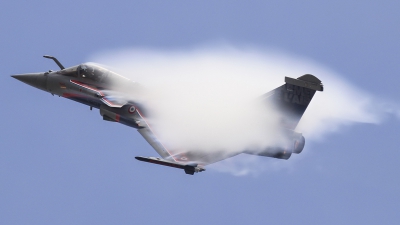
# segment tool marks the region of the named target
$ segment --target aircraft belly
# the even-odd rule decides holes
[[[100,101],[92,100],[87,98],[75,96],[70,96],[63,94],[65,95],[61,96],[66,98],[80,103],[83,104],[96,108],[100,108],[101,104],[101,102]]]

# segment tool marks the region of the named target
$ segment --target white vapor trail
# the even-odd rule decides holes
[[[122,75],[142,84],[148,92],[145,103],[153,115],[152,119],[163,141],[170,145],[174,144],[185,149],[199,149],[212,151],[218,149],[237,151],[247,148],[262,147],[275,142],[278,137],[274,136],[276,126],[273,112],[259,106],[253,99],[283,84],[285,76],[296,78],[305,74],[313,74],[324,83],[324,91],[316,93],[296,130],[304,135],[306,142],[323,139],[329,133],[339,131],[342,126],[358,123],[379,123],[384,112],[372,107],[375,101],[373,96],[354,86],[329,69],[310,60],[274,51],[260,51],[250,48],[235,48],[228,46],[216,46],[178,51],[168,51],[137,48],[104,52],[95,56],[90,60],[113,67]],[[241,157],[242,163],[235,163],[235,158],[218,163],[210,167],[219,171],[232,173],[238,175],[254,174],[266,168],[260,165],[259,159]]]

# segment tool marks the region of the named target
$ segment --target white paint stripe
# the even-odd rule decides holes
[[[70,82],[81,87],[91,90],[98,93],[100,96],[105,96],[102,92],[97,89],[91,87],[84,84],[78,83],[72,80],[70,80]]]

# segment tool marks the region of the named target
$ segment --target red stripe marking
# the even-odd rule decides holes
[[[62,96],[63,97],[67,98],[76,97],[84,97],[82,96],[77,94],[67,93],[63,93]]]
[[[86,88],[93,91],[98,92],[101,96],[105,96],[101,91],[97,89],[87,85],[81,82],[74,80],[70,80],[70,82],[82,87]]]
[[[105,103],[110,106],[117,106],[108,100],[104,98],[100,99]]]

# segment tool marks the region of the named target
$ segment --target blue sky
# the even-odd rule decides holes
[[[133,158],[138,155],[155,155],[154,151],[134,130],[119,124],[108,123],[102,120],[97,110],[90,111],[86,106],[39,91],[11,78],[11,74],[45,71],[57,67],[52,61],[41,58],[46,54],[57,56],[66,67],[86,61],[96,53],[131,48],[146,48],[166,50],[189,49],[206,43],[222,41],[235,46],[257,46],[261,48],[273,48],[315,61],[342,75],[345,79],[374,96],[396,102],[400,94],[398,86],[400,66],[398,60],[400,32],[398,28],[400,3],[393,1],[337,1],[328,3],[319,1],[217,1],[61,1],[38,1],[32,2],[12,1],[0,3],[1,52],[0,60],[3,106],[1,111],[0,160],[0,224],[159,224],[163,223],[194,224],[300,224],[394,224],[400,220],[398,210],[400,199],[398,134],[400,121],[392,114],[387,114],[381,124],[357,124],[343,127],[337,132],[331,133],[322,140],[308,144],[293,169],[271,170],[256,176],[238,176],[210,171],[192,176],[185,175],[182,171],[141,163]],[[274,163],[272,159],[264,159],[263,163]]]

